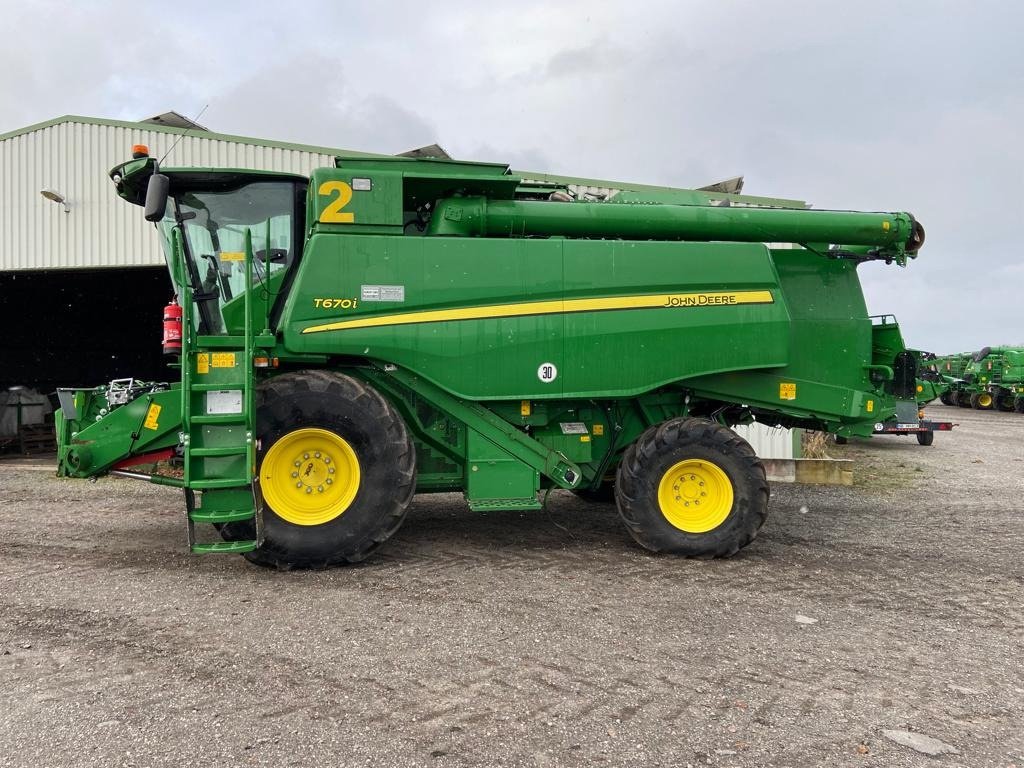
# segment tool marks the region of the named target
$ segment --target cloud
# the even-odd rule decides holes
[[[436,140],[437,129],[394,99],[382,94],[361,94],[350,86],[347,68],[329,57],[305,55],[298,59],[286,60],[265,68],[218,94],[212,95],[207,120],[223,132],[264,137],[272,139],[388,153],[395,153],[432,143]],[[295,78],[298,71],[317,73],[315,77]]]

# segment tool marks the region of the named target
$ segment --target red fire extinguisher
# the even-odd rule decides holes
[[[173,299],[164,309],[163,316],[163,338],[162,342],[164,355],[180,355],[182,350],[182,307]]]

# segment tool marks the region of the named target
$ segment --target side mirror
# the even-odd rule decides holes
[[[155,172],[149,179],[145,201],[145,211],[144,216],[147,221],[152,222],[160,221],[165,215],[170,183],[169,177]]]

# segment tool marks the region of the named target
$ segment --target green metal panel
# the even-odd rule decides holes
[[[657,308],[576,312],[564,315],[564,353],[556,360],[563,369],[563,395],[573,397],[623,397],[650,391],[662,385],[716,373],[783,366],[789,361],[790,320],[786,296],[779,288],[779,278],[768,250],[761,244],[717,243],[677,243],[619,240],[563,240],[564,297],[568,301],[598,297],[651,295],[659,288]],[[726,299],[757,299],[750,303],[700,303],[722,293]]]
[[[324,232],[380,232],[401,235],[403,222],[403,185],[401,173],[377,170],[371,176],[347,169],[318,169],[311,175],[307,206],[307,231],[314,230]]]
[[[386,365],[384,372],[366,368],[352,372],[378,386],[380,390],[396,392],[394,386],[389,384],[389,380],[394,380],[403,388],[415,394],[496,445],[500,446],[524,464],[543,474],[554,483],[566,489],[578,487],[582,473],[579,467],[562,455],[544,445],[493,411],[476,402],[461,400],[443,389],[408,371],[392,365]],[[405,394],[397,390],[401,397]]]
[[[505,240],[475,242],[459,239],[398,238],[373,236],[337,236],[318,234],[310,239],[284,310],[283,343],[289,353],[323,353],[374,357],[412,370],[463,398],[561,397],[557,380],[553,389],[539,381],[536,374],[538,364],[562,357],[563,316],[557,314],[487,319],[471,322],[450,321],[304,334],[310,326],[424,310],[437,310],[561,299],[561,242],[553,241],[534,242]],[[392,287],[380,300],[363,300],[364,288]],[[326,307],[318,298],[355,303],[345,308]]]
[[[588,464],[593,460],[592,439],[589,430],[585,433],[563,431],[563,424],[588,428],[585,422],[557,422],[550,425],[545,429],[535,431],[534,436],[539,442],[579,464]]]
[[[103,473],[123,459],[155,452],[176,446],[181,422],[181,392],[176,386],[167,390],[145,394],[120,407],[110,408],[104,396],[106,386],[75,393],[76,419],[60,410],[56,424],[59,446],[58,460],[60,473],[71,476],[86,477]]]
[[[789,320],[771,257],[762,245],[648,242],[312,236],[285,309],[284,346],[290,353],[315,352],[376,357],[410,369],[462,397],[484,399],[628,396],[692,376],[733,369],[778,366],[787,363]],[[681,305],[679,297],[715,295],[724,291],[728,298],[754,296],[759,303]],[[400,290],[400,300],[368,301],[361,298],[368,282]],[[548,383],[538,378],[538,367],[552,362],[561,373]],[[376,327],[351,327],[360,321],[385,323]],[[586,312],[590,299],[619,307],[597,306]],[[407,322],[419,312],[431,313],[421,322]],[[724,345],[743,351],[723,355]]]
[[[842,260],[826,260],[813,253],[800,249],[782,249],[771,252],[790,317],[788,332],[791,354],[785,366],[771,371],[736,372],[687,381],[700,394],[717,399],[747,403],[765,411],[776,411],[799,418],[812,420],[867,421],[876,418],[884,407],[884,394],[871,378],[872,352],[872,330],[854,263]],[[748,349],[723,344],[719,349],[721,355],[735,354],[738,360],[748,353]]]
[[[471,428],[468,433],[467,478],[466,496],[471,506],[477,505],[482,509],[504,509],[541,508],[535,497],[539,487],[539,476],[537,471],[524,464],[509,453]]]

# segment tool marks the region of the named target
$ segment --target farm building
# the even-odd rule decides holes
[[[157,158],[169,153],[167,166],[240,167],[307,174],[316,166],[333,165],[335,156],[366,153],[217,134],[172,112],[138,122],[65,116],[0,135],[0,323],[7,330],[0,367],[0,391],[12,385],[28,385],[40,391],[52,391],[56,386],[94,384],[120,377],[163,379],[168,374],[160,349],[162,308],[171,297],[160,246],[141,210],[118,199],[107,175],[112,167],[130,157],[132,145],[145,144]]]

